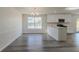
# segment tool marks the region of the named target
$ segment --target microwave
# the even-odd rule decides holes
[[[65,21],[65,19],[58,19],[59,24],[60,23],[64,23]]]

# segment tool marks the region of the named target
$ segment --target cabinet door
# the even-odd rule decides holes
[[[59,31],[59,41],[65,41],[67,36],[67,28],[60,28]]]

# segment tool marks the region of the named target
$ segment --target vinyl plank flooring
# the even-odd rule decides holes
[[[53,38],[46,34],[24,34],[16,40],[2,51],[3,52],[79,52],[79,33],[75,33],[77,34],[69,34],[68,33],[66,42],[59,42],[57,41]]]

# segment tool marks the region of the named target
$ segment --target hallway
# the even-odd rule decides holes
[[[56,41],[48,35],[46,34],[24,34],[16,40],[10,45],[2,51],[5,52],[69,52],[67,51],[72,52],[72,51],[75,52],[79,51],[79,38],[78,40],[79,36],[78,38],[79,33],[77,33],[75,34],[70,35],[72,34],[68,34],[68,37],[66,42],[58,42]]]

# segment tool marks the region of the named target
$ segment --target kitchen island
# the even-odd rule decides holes
[[[67,37],[67,27],[63,27],[55,26],[48,26],[47,31],[48,35],[49,35],[53,38],[58,41],[66,41]]]

